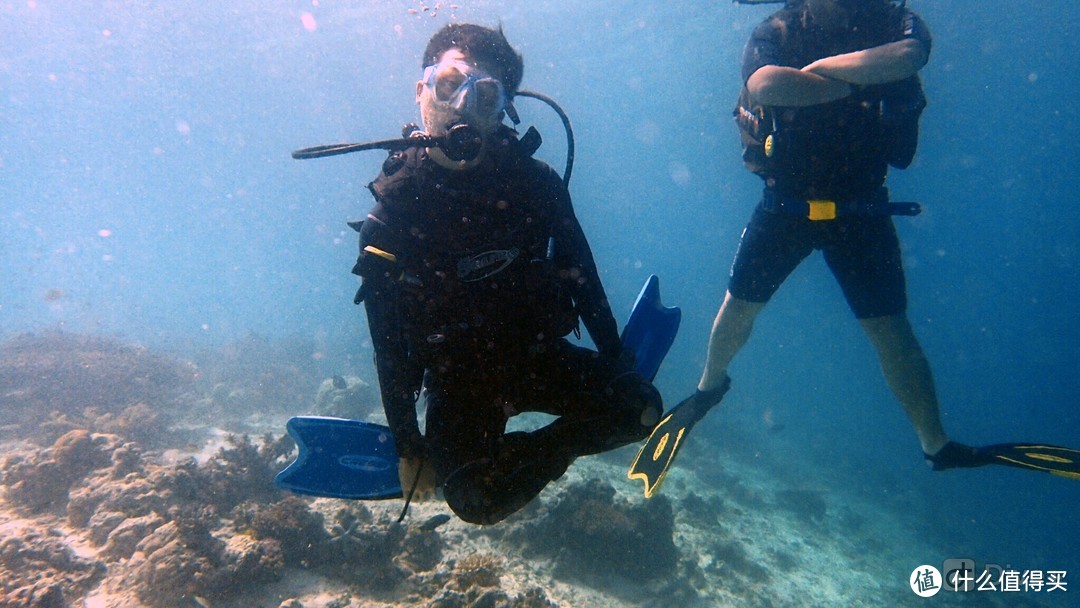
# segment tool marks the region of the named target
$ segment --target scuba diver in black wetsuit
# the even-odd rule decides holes
[[[681,443],[679,439],[711,408],[720,402],[729,387],[728,365],[750,336],[754,319],[790,273],[815,249],[820,250],[877,354],[887,382],[911,420],[928,463],[936,470],[1002,464],[1080,478],[1080,451],[1037,444],[1004,444],[975,448],[951,441],[943,429],[931,370],[906,315],[906,289],[898,239],[891,215],[917,215],[918,204],[891,202],[884,184],[888,167],[907,168],[916,152],[919,117],[926,103],[917,73],[927,63],[931,44],[929,30],[916,14],[891,0],[788,0],[787,5],[757,26],[744,50],[742,61],[743,88],[734,114],[742,135],[745,165],[765,181],[763,196],[744,232],[731,269],[728,289],[712,329],[706,364],[696,392],[671,410],[653,432],[630,472],[646,481],[646,496],[656,491]]]
[[[470,24],[450,24],[432,36],[423,57],[423,75],[415,90],[424,129],[411,135],[443,145],[403,145],[388,157],[378,178],[369,185],[377,203],[359,229],[361,253],[353,271],[363,278],[357,301],[365,303],[384,407],[399,456],[402,486],[416,498],[430,496],[439,486],[449,506],[465,521],[482,524],[496,523],[527,504],[551,481],[561,476],[575,457],[597,453],[643,439],[660,418],[661,396],[633,367],[633,352],[624,351],[588,242],[576,218],[565,182],[547,165],[530,157],[539,144],[533,130],[521,138],[502,122],[522,77],[522,60],[500,31]],[[558,416],[551,424],[533,431],[505,433],[508,419],[523,411],[539,411]],[[572,345],[564,336],[577,331],[581,320],[599,350]],[[426,396],[426,428],[421,434],[415,406],[422,391]],[[463,145],[445,145],[446,136],[464,132]]]

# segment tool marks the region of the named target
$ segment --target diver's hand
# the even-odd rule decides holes
[[[399,478],[404,496],[408,497],[415,482],[415,488],[412,495],[412,502],[422,502],[436,499],[437,482],[433,467],[422,458],[400,458],[398,468]]]

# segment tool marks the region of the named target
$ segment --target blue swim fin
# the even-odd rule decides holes
[[[375,423],[337,418],[310,416],[296,416],[287,421],[287,430],[298,445],[299,456],[274,478],[278,487],[300,494],[336,498],[373,500],[403,497],[398,474],[398,458],[389,428]],[[621,337],[624,346],[635,352],[635,370],[651,381],[674,341],[681,319],[681,312],[678,308],[662,306],[658,278],[654,275],[649,277],[638,296]]]
[[[658,277],[651,274],[640,292],[621,336],[623,346],[635,352],[635,369],[650,382],[654,379],[662,362],[666,356],[676,337],[681,320],[681,310],[676,307],[665,307],[661,302]]]
[[[403,497],[398,472],[398,458],[389,428],[375,423],[338,418],[310,416],[296,416],[287,421],[287,430],[296,442],[299,450],[297,459],[275,477],[275,483],[278,487],[300,494],[336,498],[373,500]]]

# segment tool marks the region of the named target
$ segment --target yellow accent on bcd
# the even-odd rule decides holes
[[[395,255],[370,245],[364,247],[364,251],[372,254],[392,262],[398,261]]]

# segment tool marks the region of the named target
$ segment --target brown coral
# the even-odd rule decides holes
[[[379,590],[391,589],[407,578],[408,572],[398,564],[397,558],[402,552],[404,539],[407,532],[405,527],[386,516],[373,520],[368,509],[361,507],[362,513],[359,518],[347,510],[339,511],[337,521],[331,531],[331,539],[319,546],[316,562],[326,575],[363,588]]]
[[[16,455],[5,456],[0,462],[7,498],[25,512],[30,514],[65,507],[71,487],[93,470],[109,464],[110,449],[120,442],[117,438],[104,435],[94,435],[84,430],[74,430],[62,436],[49,448],[27,458]]]
[[[257,540],[247,535],[234,535],[223,541],[212,534],[211,527],[219,521],[208,509],[173,509],[170,513],[171,521],[159,527],[138,543],[131,561],[130,583],[141,600],[151,606],[172,606],[178,596],[198,596],[210,599],[223,599],[242,594],[254,585],[278,580],[284,568],[284,561],[279,544],[274,540]]]
[[[58,533],[24,528],[13,532],[9,529],[0,542],[0,606],[67,606],[73,599],[83,595],[104,577],[106,569],[103,563],[77,556]]]
[[[131,562],[132,586],[142,601],[152,605],[164,605],[160,602],[171,602],[173,597],[197,595],[206,596],[219,589],[221,582],[217,573],[222,563],[224,543],[210,535],[204,527],[173,521],[161,526],[148,536],[139,542]]]
[[[76,426],[105,430],[89,424],[89,412],[115,415],[136,404],[171,400],[193,385],[195,369],[192,365],[152,353],[140,346],[123,344],[107,338],[80,336],[59,332],[24,334],[0,343],[0,387],[4,387],[5,424],[27,436],[45,427],[45,423],[58,418],[69,421],[69,425],[56,427],[61,434]]]
[[[300,564],[309,558],[313,548],[328,539],[329,535],[325,529],[322,515],[311,510],[308,505],[308,501],[297,496],[287,496],[281,500],[268,505],[253,501],[244,502],[234,510],[234,524],[238,531],[251,534],[255,539],[262,540],[272,539],[279,542],[286,562],[291,565]]]
[[[443,556],[443,550],[446,544],[441,535],[434,529],[424,529],[415,526],[409,528],[404,540],[403,552],[399,557],[399,562],[415,572],[429,571],[436,567],[441,561]]]
[[[282,497],[284,493],[272,484],[276,472],[282,468],[285,457],[293,450],[294,444],[288,436],[275,439],[267,434],[258,445],[246,435],[230,435],[227,439],[228,447],[224,447],[198,471],[200,499],[209,501],[220,513],[227,513],[243,501],[272,501]]]
[[[601,580],[616,576],[645,581],[669,576],[679,564],[679,555],[674,543],[674,518],[670,502],[662,495],[643,503],[633,503],[616,497],[615,490],[609,483],[591,479],[587,482],[567,485],[559,501],[549,508],[546,515],[521,524],[511,532],[509,539],[524,543],[527,553],[554,557],[557,571],[573,577]]]
[[[473,553],[462,558],[455,564],[451,586],[462,591],[466,591],[475,587],[498,587],[500,583],[500,576],[504,566],[501,559],[491,554],[483,553]]]

